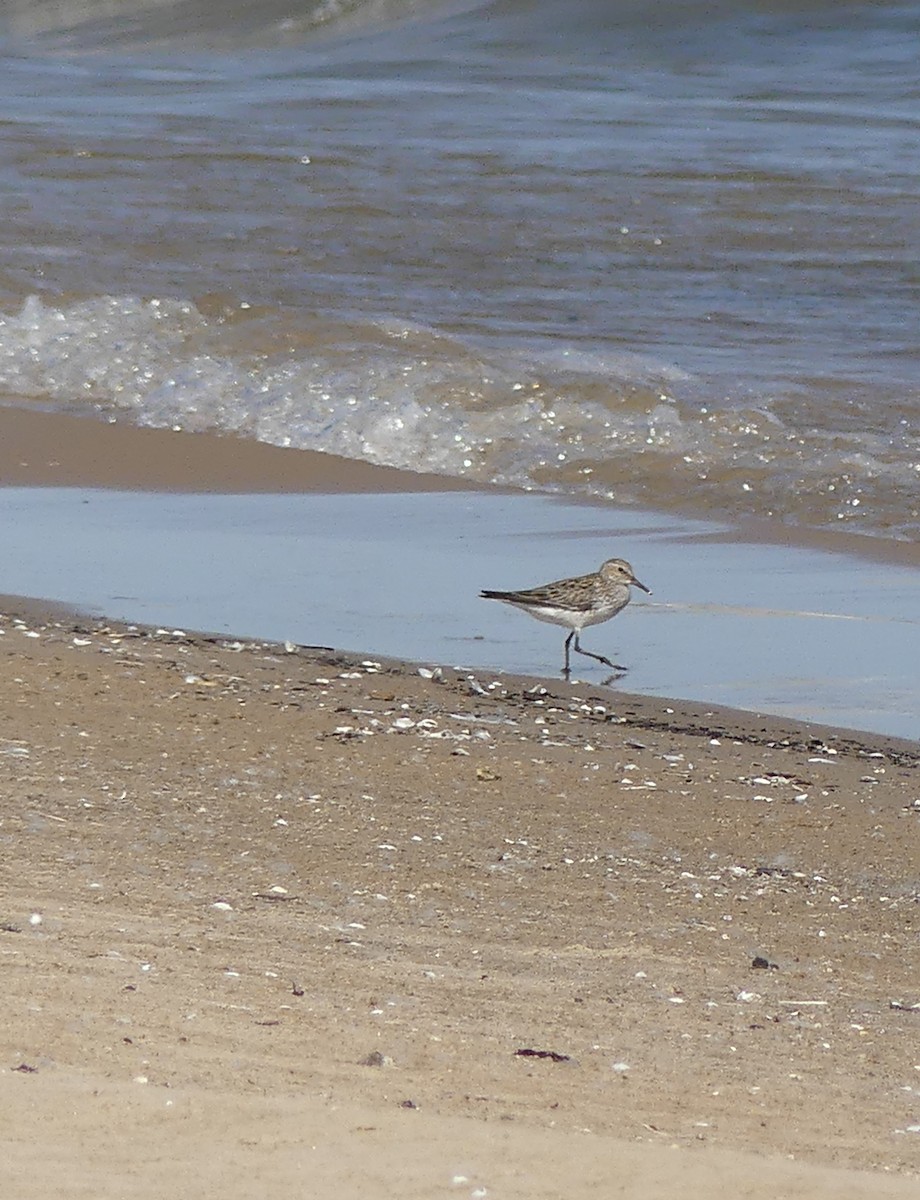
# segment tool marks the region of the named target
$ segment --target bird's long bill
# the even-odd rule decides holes
[[[650,595],[652,594],[651,590],[634,576],[633,576],[631,580],[631,584],[641,589],[646,593]]]

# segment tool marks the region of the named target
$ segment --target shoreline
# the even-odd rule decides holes
[[[911,674],[902,646],[917,624],[912,556],[869,556],[853,539],[804,538],[812,547],[789,545],[773,527],[743,529],[546,495],[492,489],[228,437],[143,429],[71,416],[0,409],[0,530],[6,592],[49,599],[69,609],[151,624],[164,624],[307,644],[327,644],[407,660],[542,677],[553,672],[561,641],[545,627],[477,598],[479,587],[516,587],[593,569],[605,556],[627,557],[656,594],[636,597],[617,622],[591,633],[591,643],[633,666],[627,677],[609,682],[649,696],[693,698],[701,703],[919,740],[920,681]],[[576,664],[590,685],[602,679],[596,669]]]
[[[920,766],[920,741],[880,732],[798,719],[679,697],[634,693],[619,687],[614,692],[598,682],[576,679],[568,682],[553,676],[517,674],[492,668],[428,667],[425,661],[408,660],[347,647],[274,641],[258,637],[197,628],[172,629],[85,612],[56,600],[0,593],[0,617],[33,629],[55,627],[79,637],[100,630],[118,630],[118,636],[150,640],[174,637],[183,645],[201,648],[232,645],[234,649],[261,650],[294,660],[300,657],[325,657],[334,663],[358,665],[372,659],[382,671],[398,674],[446,673],[457,681],[470,680],[471,691],[499,689],[514,694],[543,691],[563,693],[579,698],[589,695],[616,715],[617,723],[649,732],[733,740],[736,744],[785,748],[806,751],[817,745],[833,745],[849,753],[867,756],[878,754],[899,765]]]
[[[482,489],[463,480],[378,466],[319,452],[278,447],[242,437],[133,426],[128,420],[107,421],[83,416],[0,405],[0,487],[64,487],[164,493],[222,493],[226,494],[464,492]]]
[[[626,1198],[716,1195],[727,1180],[750,1196],[908,1197],[920,1171],[918,1088],[911,1069],[917,1017],[911,954],[918,747],[900,742],[574,685],[445,670],[424,676],[414,664],[68,616],[29,604],[0,619],[0,650],[8,659],[0,696],[0,835],[17,848],[0,890],[10,1030],[0,1064],[2,1121],[13,1132],[10,1185],[23,1200],[47,1195],[59,1170],[101,1199],[158,1195],[163,1179],[144,1165],[175,1145],[177,1121],[195,1120],[196,1139],[176,1152],[183,1163],[199,1162],[202,1141],[214,1149],[199,1184],[203,1200],[240,1196],[238,1178],[268,1178],[290,1189],[310,1168],[322,1198],[355,1191],[377,1200],[404,1194],[406,1161],[420,1197],[463,1177],[513,1200],[548,1200],[559,1193],[552,1162],[565,1164],[566,1196],[586,1200],[613,1171]],[[38,1161],[18,1113],[59,1130],[58,1151]],[[143,1143],[142,1159],[98,1149]]]
[[[906,566],[857,563],[843,555],[718,539],[719,527],[525,494],[487,492],[181,493],[48,488],[0,488],[0,555],[5,563],[4,592],[51,599],[74,609],[131,621],[312,645],[334,646],[407,661],[542,678],[561,668],[563,632],[479,598],[480,587],[517,587],[594,569],[605,557],[626,557],[655,595],[638,595],[616,620],[592,630],[584,644],[630,666],[627,676],[611,675],[588,660],[575,666],[584,684],[660,697],[679,696],[705,703],[917,739],[920,683],[903,648],[917,628],[915,571]]]
[[[323,452],[279,447],[233,435],[134,426],[126,419],[108,421],[89,416],[25,408],[0,402],[0,487],[63,487],[188,494],[240,494],[473,493],[542,495],[439,474],[414,472],[347,459]],[[779,546],[850,555],[860,560],[920,567],[920,546],[851,531],[815,530],[752,518],[710,533],[710,542]],[[680,514],[634,508],[623,509],[612,502],[589,496],[560,496],[568,505],[608,510],[613,520],[622,510],[658,522],[681,524]],[[695,517],[688,519],[703,526],[714,521]]]

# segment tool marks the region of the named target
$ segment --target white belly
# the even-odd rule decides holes
[[[605,622],[617,614],[625,605],[629,597],[625,601],[590,610],[580,611],[527,604],[514,605],[538,620],[577,630]]]

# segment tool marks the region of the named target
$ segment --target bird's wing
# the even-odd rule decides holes
[[[595,579],[591,576],[586,576],[575,579],[562,580],[511,594],[517,603],[537,607],[551,607],[562,606],[573,611],[583,612],[593,608]]]

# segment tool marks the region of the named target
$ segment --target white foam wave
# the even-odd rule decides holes
[[[297,312],[195,304],[181,300],[103,297],[56,309],[33,296],[19,313],[0,317],[0,387],[15,400],[106,416],[126,414],[139,425],[230,432],[278,445],[318,450],[385,465],[525,487],[588,493],[667,509],[728,517],[765,516],[810,525],[838,525],[891,536],[913,536],[920,527],[920,445],[859,431],[793,428],[767,406],[709,405],[687,399],[694,383],[673,369],[628,354],[583,356],[566,350],[513,358],[412,323],[307,319]]]

